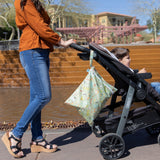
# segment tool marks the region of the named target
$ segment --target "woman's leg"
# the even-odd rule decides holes
[[[32,139],[38,139],[38,136],[41,140],[42,136],[41,123],[41,110],[40,113],[31,121],[31,125]],[[36,96],[35,92],[34,91],[34,87],[33,89],[31,85],[30,88],[30,100],[29,104],[32,103],[32,102]]]
[[[32,139],[33,140],[43,139],[43,133],[41,127],[41,112],[39,113],[38,114],[31,122],[31,125]]]
[[[29,79],[30,83],[31,94],[32,96],[30,100],[30,102],[24,113],[14,129],[13,128],[13,133],[17,138],[21,138],[28,127],[28,123],[32,122],[32,133],[34,138],[39,139],[42,137],[41,124],[41,109],[50,101],[51,97],[51,92],[49,76],[49,72],[47,62],[48,64],[49,56],[49,50],[35,49],[34,50],[30,50],[21,52],[20,55],[20,59],[23,66]]]
[[[41,118],[41,110],[38,115],[37,113],[37,115],[31,122],[31,128],[32,136],[32,140],[36,140],[44,138],[42,137],[43,131],[42,133]],[[34,101],[35,95],[36,97],[35,93],[34,88],[31,88],[30,91],[30,103],[33,99]],[[46,54],[45,56],[47,57],[45,59],[48,70],[49,73],[49,66],[50,64],[49,59],[49,55]],[[49,78],[49,74],[48,72],[48,76]],[[50,84],[50,79],[49,82]]]

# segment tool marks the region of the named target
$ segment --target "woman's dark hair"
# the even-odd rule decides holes
[[[39,12],[41,12],[43,8],[41,2],[38,0],[31,0],[34,4],[36,8],[38,11]],[[25,5],[26,5],[27,0],[21,0],[20,7],[21,5],[22,10],[23,10]]]
[[[114,54],[118,59],[122,59],[126,56],[129,55],[129,51],[130,53],[129,49],[125,48],[115,47],[117,48],[112,49],[110,52]]]

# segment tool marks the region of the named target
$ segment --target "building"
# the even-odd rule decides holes
[[[132,22],[133,24],[133,21],[137,23],[138,23],[138,20],[134,19],[136,18],[131,16],[120,14],[109,12],[103,12],[96,15],[97,21],[100,22],[98,23],[107,27],[108,26],[122,26],[127,25],[125,24],[131,25]]]
[[[92,21],[91,23],[92,18],[91,18],[92,16],[90,15],[77,13],[75,12],[68,12],[64,11],[65,9],[64,7],[56,5],[51,5],[49,9],[48,8],[48,12],[52,20],[54,28],[62,28],[79,27],[86,27],[91,26]]]

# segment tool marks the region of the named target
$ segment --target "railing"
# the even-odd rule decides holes
[[[0,41],[0,50],[4,51],[11,50],[18,50],[19,46],[19,40],[14,40],[8,41],[10,40],[6,40],[4,41]]]
[[[130,43],[132,42],[131,36],[135,36],[133,35],[135,34],[148,28],[146,27],[148,26],[140,26],[139,24],[135,24],[134,22],[134,20],[130,26],[108,26],[88,27],[83,27],[65,28],[56,28],[57,31],[62,33],[63,34],[67,35],[70,34],[75,34],[79,35],[80,38],[87,38],[85,39],[89,42],[103,43],[106,38],[113,38],[113,36],[111,37],[111,34],[115,35],[114,36],[115,42],[113,43],[117,43],[120,37],[121,38],[122,38],[123,43]],[[128,42],[126,39],[126,42],[124,41],[126,38],[130,38],[130,40]]]

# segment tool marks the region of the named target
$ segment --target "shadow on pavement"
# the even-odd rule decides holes
[[[80,141],[81,141],[86,138],[92,133],[91,128],[87,127],[89,128],[84,128],[78,127],[72,130],[72,131],[65,134],[57,138],[50,142],[52,144],[57,144],[59,146],[65,145],[73,143]]]
[[[156,144],[158,143],[156,134],[155,136],[153,136],[149,135],[146,131],[145,129],[138,131],[133,134],[129,134],[123,137],[123,138],[125,142],[125,151],[124,155],[120,158],[123,158],[130,155],[130,151],[128,150],[134,149],[132,148],[143,146]]]

